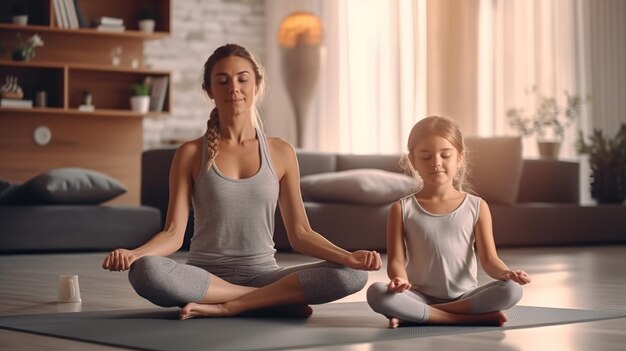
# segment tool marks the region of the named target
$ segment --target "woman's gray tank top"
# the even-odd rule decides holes
[[[214,162],[207,170],[207,140],[205,135],[203,139],[201,171],[193,187],[192,202],[194,213],[194,232],[191,242],[188,263],[197,266],[246,265],[254,265],[271,262],[275,262],[273,237],[275,212],[279,193],[279,182],[272,163],[265,134],[257,128],[256,132],[258,141],[261,164],[258,172],[249,178],[239,179],[230,178],[222,174]]]

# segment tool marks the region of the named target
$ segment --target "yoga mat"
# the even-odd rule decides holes
[[[461,326],[409,326],[396,329],[387,329],[387,319],[372,311],[365,302],[333,303],[314,307],[314,314],[308,319],[271,318],[267,317],[205,318],[178,321],[178,309],[123,310],[10,316],[0,317],[0,328],[8,329],[115,346],[145,350],[240,350],[287,349],[368,342],[513,329],[621,318],[626,317],[626,311],[605,311],[519,306],[507,311],[508,323],[503,327]]]

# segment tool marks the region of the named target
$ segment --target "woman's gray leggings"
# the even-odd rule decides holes
[[[497,280],[483,285],[455,299],[439,299],[411,290],[407,290],[401,293],[388,292],[388,284],[379,282],[373,284],[367,289],[367,302],[373,310],[387,317],[394,317],[404,321],[420,323],[426,323],[429,317],[428,310],[429,305],[465,300],[469,301],[470,312],[476,314],[509,309],[519,302],[523,293],[521,285],[512,281],[501,281]]]
[[[205,296],[210,285],[211,273],[231,283],[244,286],[261,287],[274,282],[291,273],[296,274],[304,290],[308,304],[320,304],[336,300],[359,291],[367,284],[368,272],[353,269],[334,263],[326,261],[281,268],[272,262],[266,264],[247,266],[238,265],[225,266],[199,267],[187,264],[178,263],[170,258],[157,256],[146,256],[139,259],[132,264],[128,277],[131,284],[139,295],[157,305],[165,307],[182,306],[188,303],[201,301]]]

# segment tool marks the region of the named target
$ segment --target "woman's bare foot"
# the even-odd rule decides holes
[[[184,320],[189,319],[197,317],[226,317],[231,315],[226,308],[224,304],[213,304],[193,303],[189,303],[183,307],[179,313],[179,319]]]
[[[392,317],[390,318],[389,319],[389,328],[394,329],[395,329],[399,326],[401,322],[398,318]]]

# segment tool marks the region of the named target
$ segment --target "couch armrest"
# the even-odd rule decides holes
[[[525,159],[523,162],[522,176],[517,201],[519,203],[539,202],[552,203],[574,203],[578,204],[580,199],[579,178],[579,163],[570,161],[537,159]]]

